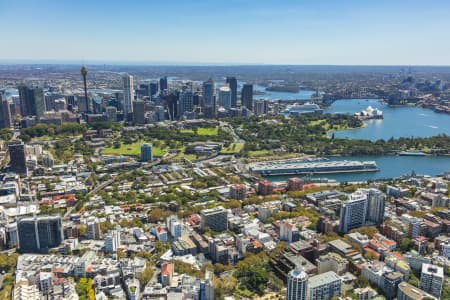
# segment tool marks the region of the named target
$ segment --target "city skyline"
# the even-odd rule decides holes
[[[251,1],[198,1],[191,3],[172,1],[164,3],[142,3],[135,1],[126,6],[117,1],[97,1],[93,3],[77,3],[50,0],[37,3],[30,1],[0,1],[0,27],[10,29],[3,32],[3,39],[8,46],[0,50],[0,63],[85,63],[166,64],[281,64],[304,65],[450,65],[450,58],[446,55],[450,49],[450,43],[441,37],[450,25],[445,13],[450,5],[444,1],[435,1],[433,6],[419,1],[408,1],[408,6],[400,2],[379,1],[372,3],[349,1],[312,3],[293,1],[269,1],[262,3]]]

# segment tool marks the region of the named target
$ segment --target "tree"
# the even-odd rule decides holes
[[[153,278],[154,272],[153,268],[151,265],[149,260],[147,260],[146,263],[146,268],[139,274],[137,278],[139,281],[141,285],[141,287],[143,287]]]
[[[406,238],[403,238],[400,245],[400,249],[402,252],[406,252],[413,248],[414,246],[414,240],[413,242],[410,238],[404,237]]]
[[[369,283],[367,279],[361,275],[359,277],[358,275],[356,282],[355,282],[357,286],[361,287],[362,288],[363,288],[369,285]]]

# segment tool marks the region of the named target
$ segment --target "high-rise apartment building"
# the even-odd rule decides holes
[[[10,166],[12,171],[20,175],[26,176],[27,174],[26,156],[24,143],[20,141],[13,141],[8,144],[8,148],[10,159]]]
[[[141,147],[141,161],[143,162],[152,161],[153,157],[152,152],[152,144],[147,143],[143,143]]]
[[[231,100],[230,107],[232,108],[236,108],[237,106],[237,79],[234,77],[227,77],[226,80],[226,82],[229,86],[231,94],[230,95],[230,102]]]
[[[253,85],[251,84],[244,84],[242,89],[241,92],[241,102],[242,106],[247,108],[248,110],[253,111]]]
[[[228,230],[228,212],[223,207],[219,206],[214,208],[209,209],[205,209],[200,212],[201,220],[201,229],[209,228],[216,232],[220,232]]]
[[[62,221],[60,216],[35,216],[37,217],[23,218],[18,221],[19,242],[20,252],[25,253],[42,252],[46,253],[51,248],[59,246],[63,239],[63,234]]]
[[[127,74],[122,77],[123,85],[123,107],[124,119],[128,121],[129,115],[133,112],[134,90],[134,85],[133,76]]]
[[[367,204],[366,223],[372,224],[378,226],[382,224],[384,220],[385,204],[385,194],[379,190],[374,188],[372,188],[365,190],[367,193]]]
[[[307,295],[308,277],[307,273],[303,270],[298,270],[300,269],[295,268],[288,273],[287,281],[287,285],[286,300],[308,300]]]
[[[420,279],[419,288],[428,293],[436,297],[436,298],[440,298],[440,296],[444,282],[444,272],[442,267],[430,264],[424,263],[422,266],[422,270]]]
[[[22,117],[28,116],[32,116],[43,117],[45,110],[45,106],[44,93],[42,88],[34,87],[29,87],[25,85],[18,86],[19,93],[21,113]]]
[[[363,226],[364,226],[366,217],[367,207],[367,194],[361,191],[358,191],[349,195],[349,199],[341,205],[340,214],[339,232],[343,233],[347,233],[349,230]]]
[[[339,296],[341,291],[341,279],[334,271],[330,271],[308,278],[308,299],[321,300],[330,300],[334,296]]]
[[[116,253],[121,244],[120,231],[118,230],[111,230],[111,231],[106,234],[105,234],[104,238],[105,244],[105,252],[110,253]]]
[[[0,128],[10,128],[12,125],[12,121],[11,106],[8,100],[6,99],[2,99],[2,95],[0,92]]]
[[[181,237],[182,235],[182,224],[176,215],[170,215],[166,220],[166,225],[170,233],[175,240]]]

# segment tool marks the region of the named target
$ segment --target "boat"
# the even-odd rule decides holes
[[[423,156],[427,155],[423,152],[419,151],[402,151],[398,153],[398,155],[403,156]]]

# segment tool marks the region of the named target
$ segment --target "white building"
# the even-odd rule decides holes
[[[341,279],[334,271],[330,271],[325,273],[314,276],[309,278],[308,283],[308,299],[321,300],[328,300],[335,296],[339,296],[341,289]]]
[[[166,225],[170,233],[175,240],[181,237],[183,228],[182,224],[179,220],[176,215],[170,215],[166,220]]]
[[[123,83],[123,108],[124,118],[127,119],[128,115],[133,112],[133,104],[132,106],[134,99],[134,85],[133,76],[127,74],[122,77]]]
[[[341,205],[340,217],[339,230],[342,233],[346,233],[352,229],[358,228],[365,225],[366,214],[367,210],[367,194],[362,191],[357,191],[349,195],[349,200]]]
[[[121,232],[117,230],[113,230],[106,234],[104,238],[105,242],[105,252],[110,253],[116,253],[118,248],[121,244],[120,233]]]
[[[287,282],[287,289],[286,300],[305,300],[310,298],[307,298],[308,275],[304,270],[300,270],[296,268],[290,271],[288,275]]]
[[[444,281],[444,275],[443,268],[441,267],[430,264],[422,264],[422,271],[420,279],[419,288],[432,295],[438,298],[440,297],[441,292]]]

